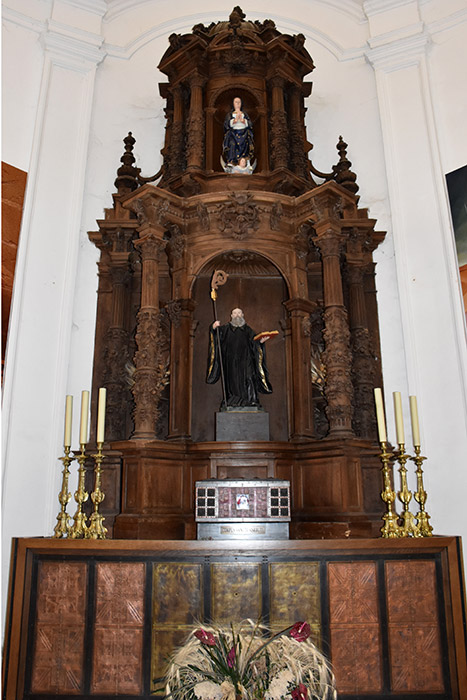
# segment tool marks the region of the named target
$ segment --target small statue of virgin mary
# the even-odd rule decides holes
[[[224,121],[224,135],[222,159],[224,169],[228,172],[232,172],[234,167],[238,166],[242,158],[241,168],[245,165],[250,166],[254,153],[254,140],[252,122],[250,118],[246,112],[242,110],[242,101],[240,97],[233,98],[233,107],[227,114]]]

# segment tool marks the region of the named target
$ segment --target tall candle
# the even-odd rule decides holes
[[[376,409],[377,424],[378,428],[379,442],[387,442],[387,438],[385,418],[383,399],[382,392],[381,388],[375,388],[374,393]]]
[[[64,448],[71,447],[72,418],[73,395],[66,395],[65,417],[64,440]]]
[[[97,443],[103,443],[104,441],[105,418],[106,408],[106,388],[99,388],[98,405],[97,433]]]
[[[416,396],[409,396],[410,407],[411,419],[412,431],[413,443],[414,447],[419,447],[421,443],[420,438],[419,423],[417,401]]]
[[[395,413],[396,431],[397,440],[398,444],[404,444],[405,440],[403,420],[402,407],[401,396],[400,392],[393,392],[394,408]]]
[[[89,403],[89,391],[83,390],[81,396],[81,409],[80,432],[80,445],[87,443],[88,439],[88,425]]]

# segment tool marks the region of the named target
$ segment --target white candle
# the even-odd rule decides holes
[[[104,441],[105,418],[106,408],[106,388],[99,388],[98,405],[97,433],[97,443],[103,443]]]
[[[89,391],[83,390],[81,396],[81,409],[80,432],[80,445],[86,444],[88,440],[88,425],[89,403]]]
[[[379,442],[387,442],[387,437],[385,419],[384,406],[382,392],[381,388],[375,388],[374,393],[376,409],[377,424],[378,428]]]
[[[401,396],[400,392],[393,392],[394,408],[395,413],[396,431],[397,440],[398,444],[404,444],[405,440],[403,420],[402,407]]]
[[[409,396],[410,407],[411,419],[412,431],[413,443],[414,447],[419,447],[421,443],[420,438],[419,423],[417,401],[416,396]]]
[[[73,398],[71,395],[67,395],[66,398],[65,417],[64,440],[64,447],[71,447],[72,418],[72,414]]]

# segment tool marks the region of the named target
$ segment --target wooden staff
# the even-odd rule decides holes
[[[216,305],[217,295],[217,288],[227,282],[228,274],[221,270],[214,270],[211,280],[211,298],[213,303],[214,319],[216,322],[217,318],[217,309]],[[216,328],[217,333],[216,333],[219,356],[220,364],[222,388],[224,403],[227,407],[227,401],[225,383],[222,355],[219,331],[219,327]]]

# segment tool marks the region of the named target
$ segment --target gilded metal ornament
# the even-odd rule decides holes
[[[99,513],[99,507],[105,498],[105,495],[101,489],[101,474],[102,476],[101,464],[105,457],[102,452],[103,442],[97,444],[97,453],[92,455],[95,462],[95,467],[94,472],[95,478],[94,489],[90,496],[94,505],[94,509],[90,517],[90,523],[85,532],[85,538],[94,539],[106,539],[107,529],[104,527],[103,522],[105,518]]]
[[[74,494],[74,497],[77,504],[77,509],[73,517],[74,523],[71,528],[69,536],[70,538],[75,539],[84,538],[87,529],[86,516],[83,510],[83,504],[88,500],[88,494],[85,489],[85,463],[86,459],[85,448],[85,444],[81,444],[80,447],[81,452],[78,454],[77,459],[79,464],[78,475],[78,487]]]
[[[381,493],[381,498],[386,504],[387,511],[383,516],[384,525],[381,529],[381,536],[384,538],[395,538],[401,536],[400,529],[398,522],[398,515],[393,506],[396,499],[396,494],[392,487],[392,465],[390,466],[392,458],[392,454],[387,451],[387,442],[381,442],[381,451],[380,458],[383,465],[382,469],[383,485],[383,490]]]
[[[400,530],[400,536],[405,537],[412,536],[417,537],[421,536],[419,529],[415,521],[415,517],[409,509],[410,502],[412,498],[412,493],[408,488],[406,463],[410,457],[405,451],[405,447],[404,443],[399,443],[399,450],[394,458],[399,462],[400,466],[398,470],[400,477],[400,490],[397,494],[403,506],[403,510],[400,517],[402,522]]]
[[[414,494],[414,498],[418,502],[420,509],[416,515],[420,536],[424,537],[428,537],[432,536],[433,529],[429,522],[430,516],[425,510],[425,505],[427,497],[427,493],[424,489],[422,464],[426,457],[420,455],[421,451],[420,446],[415,446],[415,456],[410,458],[416,464],[417,490]]]
[[[60,493],[58,495],[58,499],[61,506],[60,512],[57,516],[57,523],[54,529],[54,538],[68,537],[70,533],[71,527],[70,523],[71,518],[66,511],[66,507],[71,498],[71,494],[68,490],[68,484],[70,472],[69,467],[70,463],[73,461],[74,457],[70,457],[70,447],[68,446],[64,448],[65,455],[59,458],[63,463],[64,466],[62,474],[62,485]]]

